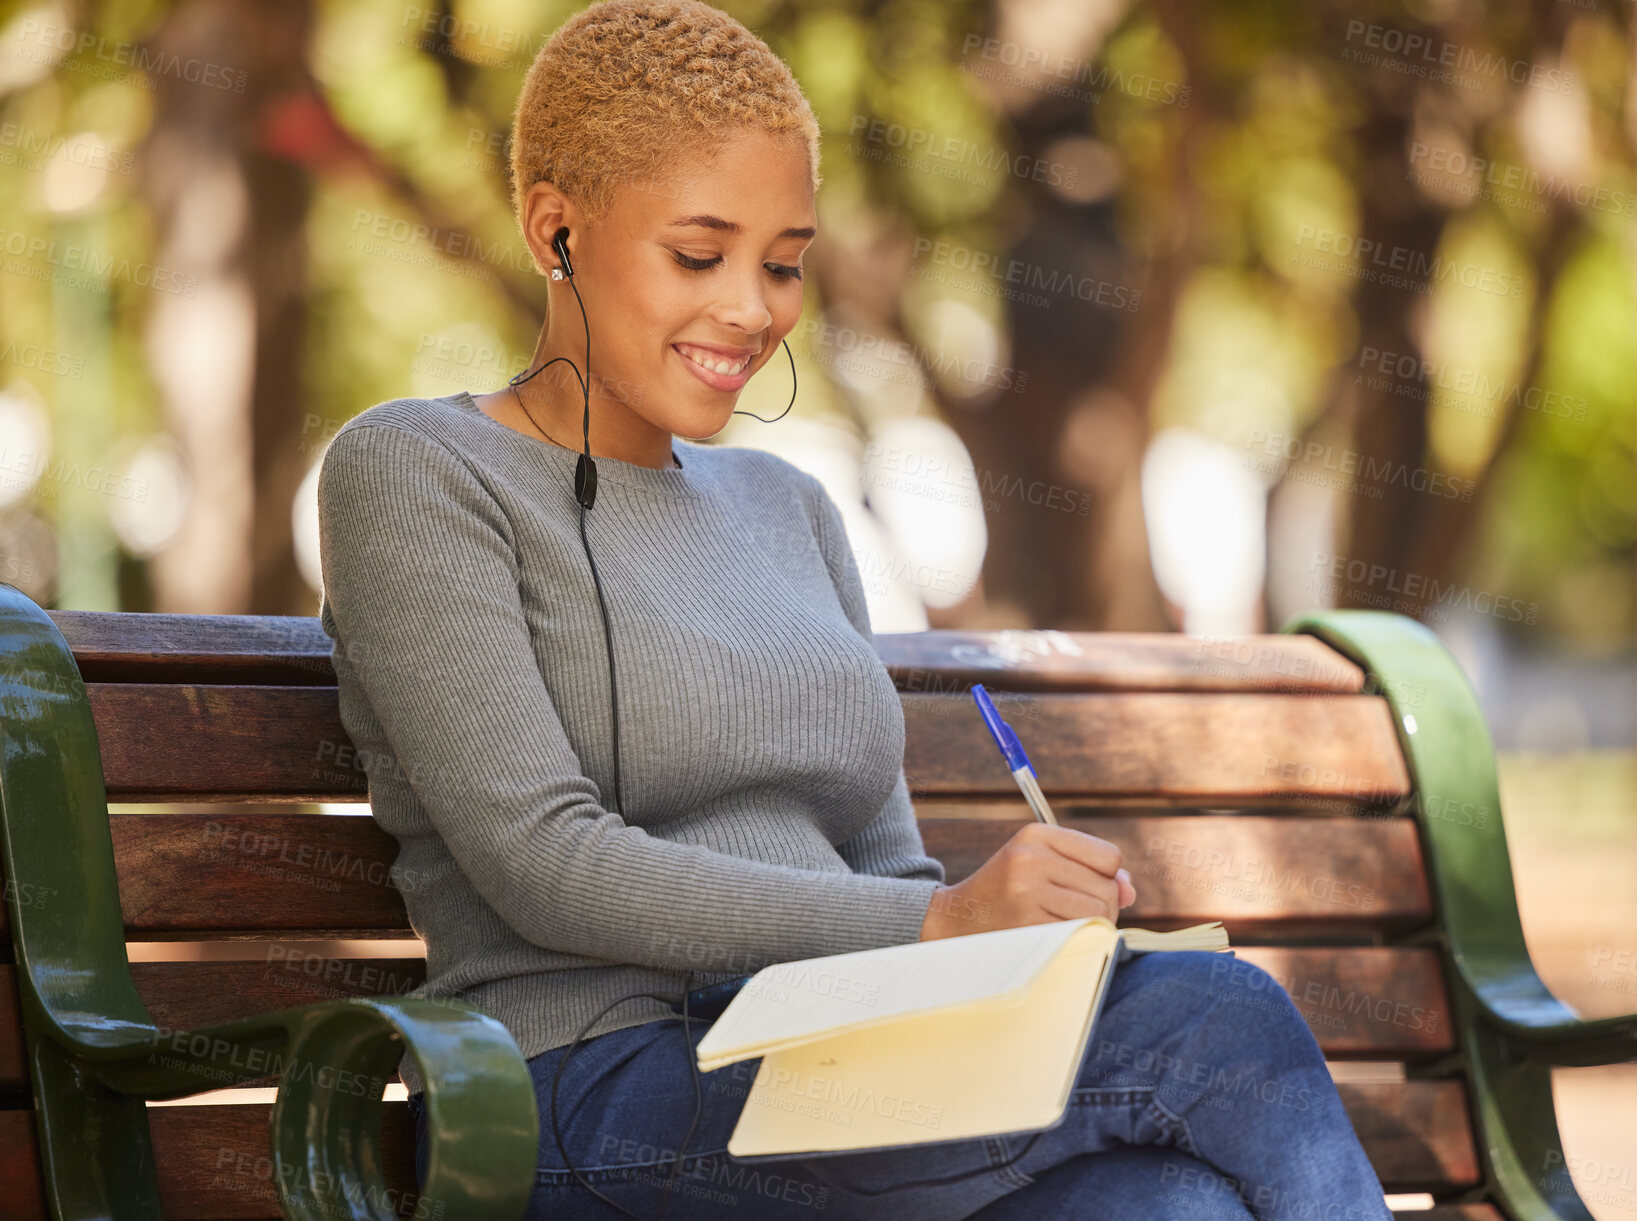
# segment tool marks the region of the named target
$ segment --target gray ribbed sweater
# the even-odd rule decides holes
[[[783,961],[914,941],[944,869],[924,852],[903,776],[904,723],[894,685],[874,650],[861,583],[837,509],[816,479],[765,451],[673,442],[682,469],[661,470],[599,457],[599,493],[586,527],[609,607],[619,691],[623,817],[614,812],[608,672],[600,613],[579,535],[573,452],[499,424],[464,393],[431,400],[399,399],[373,406],[338,430],[323,459],[318,488],[323,582],[320,622],[332,641],[342,720],[367,771],[372,814],[401,844],[392,874],[427,953],[427,981],[413,996],[459,997],[503,1022],[527,1058],[567,1043],[605,1005],[630,991],[679,991],[691,967],[696,986]],[[590,1029],[596,1035],[674,1015],[662,1001],[643,998],[617,1005]],[[400,1071],[411,1093],[422,1088],[407,1054]]]

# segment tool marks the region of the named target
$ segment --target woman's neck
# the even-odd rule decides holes
[[[518,386],[499,391],[472,395],[472,401],[484,414],[519,433],[541,439],[576,453],[584,451],[582,435],[583,403],[569,428],[561,428],[546,420],[532,398],[528,402],[526,412],[519,404]],[[657,469],[677,469],[679,464],[673,460],[670,434],[661,434],[664,443],[663,458],[655,461],[629,457],[630,449],[613,447],[604,437],[599,425],[596,402],[594,399],[590,451],[593,458],[607,457]]]
[[[475,396],[475,400],[484,412],[519,431],[544,436],[554,443],[580,453],[584,448],[585,397],[574,369],[585,375],[584,330],[578,332],[578,356],[555,350],[562,346],[547,324],[542,331],[528,369],[534,374],[503,393],[510,405],[497,401],[498,395]],[[651,424],[592,376],[590,399],[590,452],[593,457],[609,457],[629,463],[659,469],[674,468],[671,433]]]

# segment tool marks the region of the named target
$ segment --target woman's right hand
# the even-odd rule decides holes
[[[1022,826],[990,859],[960,883],[934,891],[921,931],[921,941],[1047,922],[1095,916],[1116,920],[1120,910],[1134,902],[1136,895],[1119,846],[1081,831],[1036,821]]]

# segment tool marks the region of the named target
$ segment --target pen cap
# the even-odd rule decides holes
[[[981,684],[973,684],[972,694],[980,712],[1007,763],[1008,769],[1014,772],[1020,769],[1033,770],[1028,758],[1014,731],[1000,716],[988,694]]]

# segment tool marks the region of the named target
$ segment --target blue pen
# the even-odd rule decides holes
[[[1037,819],[1051,825],[1059,825],[1043,794],[1031,764],[1015,732],[1000,716],[988,694],[981,684],[973,684],[972,695],[1016,782]]]

